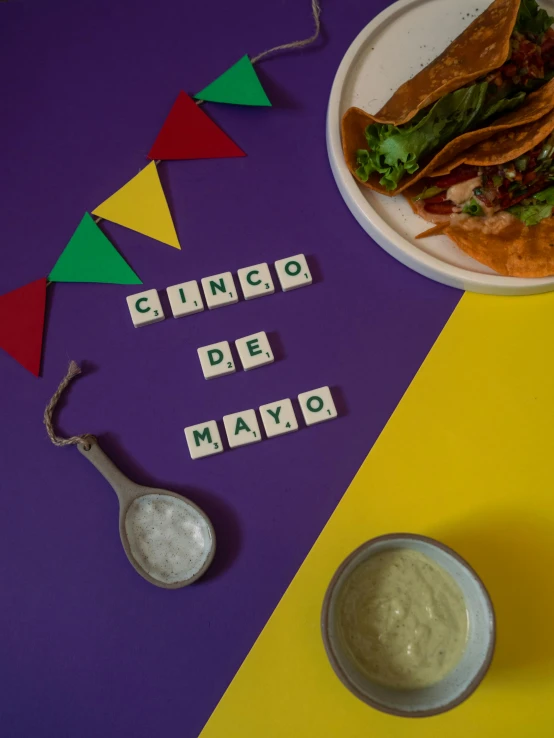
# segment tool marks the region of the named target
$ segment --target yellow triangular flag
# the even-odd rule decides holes
[[[169,245],[177,249],[181,248],[161,184],[155,162],[151,162],[148,166],[105,201],[92,211],[94,215],[133,230]]]

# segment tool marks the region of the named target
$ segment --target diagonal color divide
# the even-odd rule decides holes
[[[509,738],[551,735],[550,699],[554,685],[554,640],[550,634],[554,597],[551,580],[554,563],[554,506],[552,461],[554,402],[554,344],[549,338],[554,317],[554,294],[522,298],[503,298],[466,294],[448,323],[201,734],[201,738],[275,738],[303,736],[365,738],[370,735],[392,738],[488,738],[494,734]],[[461,553],[480,573],[493,598],[498,618],[497,652],[489,675],[472,698],[455,710],[433,719],[394,718],[371,709],[351,695],[338,681],[327,662],[319,631],[320,608],[326,587],[337,565],[364,540],[386,532],[418,532],[441,539]]]

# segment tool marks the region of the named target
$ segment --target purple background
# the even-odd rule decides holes
[[[101,226],[143,279],[146,290],[303,252],[309,256],[316,280],[313,287],[134,330],[124,297],[139,290],[122,286],[60,285],[49,287],[42,379],[36,380],[1,351],[0,540],[0,721],[2,734],[14,738],[197,736],[454,308],[460,294],[408,271],[378,248],[357,225],[340,198],[329,169],[324,141],[326,104],[335,71],[352,38],[387,2],[323,0],[324,37],[312,50],[278,56],[261,64],[258,72],[275,107],[265,110],[208,104],[205,109],[249,155],[243,159],[163,163],[159,169],[182,243],[182,253],[105,221]],[[180,0],[16,0],[0,6],[0,127],[3,152],[0,176],[2,239],[0,294],[47,274],[82,216],[136,174],[180,88],[194,94],[243,55],[310,34],[309,0],[184,2]],[[62,433],[97,433],[105,450],[137,481],[182,492],[201,505],[212,518],[218,537],[218,553],[209,574],[193,587],[167,592],[145,583],[128,564],[118,539],[116,495],[76,450],[54,448],[41,425],[43,408],[72,358],[88,364],[90,372],[76,382],[58,419]],[[182,427],[326,385],[332,385],[341,416],[338,420],[200,461],[190,460]],[[197,346],[261,330],[269,332],[279,360],[271,367],[205,382],[196,355]]]

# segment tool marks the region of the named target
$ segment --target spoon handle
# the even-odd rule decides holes
[[[121,472],[107,455],[101,449],[96,439],[90,439],[87,445],[81,443],[77,444],[77,449],[102,475],[109,483],[117,494],[121,506],[130,502],[136,495],[136,485],[132,482]]]

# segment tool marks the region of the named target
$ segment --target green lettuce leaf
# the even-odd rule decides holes
[[[523,101],[526,95],[525,91],[520,91],[510,96],[500,98],[492,97],[488,101],[482,116],[479,121],[480,123],[497,116],[502,113],[503,114],[518,107]]]
[[[554,22],[554,18],[548,15],[546,11],[540,8],[535,0],[521,0],[520,7],[514,30],[526,35],[542,36]]]
[[[525,85],[525,91],[530,92],[538,89],[543,86],[547,82],[554,78],[554,69],[545,71],[544,77],[528,80]]]
[[[429,186],[423,190],[420,194],[413,198],[414,202],[424,199],[430,198],[444,191],[444,189],[436,186]]]
[[[395,189],[404,175],[413,173],[419,169],[419,161],[424,155],[432,153],[456,137],[467,131],[474,129],[492,117],[511,110],[520,105],[525,97],[526,92],[519,92],[509,97],[488,96],[489,83],[480,82],[445,95],[430,108],[421,112],[409,123],[398,127],[390,124],[372,124],[366,128],[365,134],[369,150],[362,149],[357,152],[357,176],[365,182],[373,172],[381,173],[380,184],[390,190]]]
[[[532,226],[537,224],[542,220],[546,218],[551,217],[554,206],[554,186],[551,186],[519,204],[507,209],[510,213],[519,219],[527,226]]]

